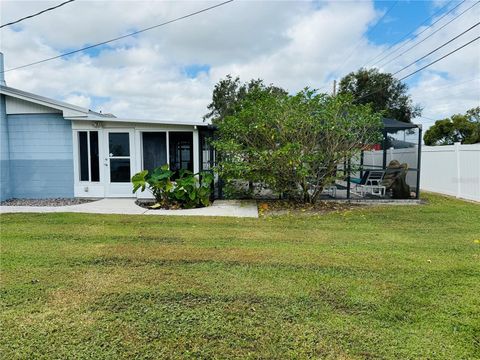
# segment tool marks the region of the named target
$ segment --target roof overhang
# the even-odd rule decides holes
[[[7,86],[0,86],[0,93],[4,95],[9,96],[44,106],[62,111],[64,118],[68,120],[75,120],[93,122],[108,122],[149,124],[191,126],[207,127],[211,123],[198,120],[194,121],[184,120],[172,121],[174,120],[148,119],[118,118],[114,116],[94,112],[88,109],[31,93]]]
[[[409,123],[402,122],[395,119],[388,118],[384,118],[382,119],[385,130],[390,131],[395,131],[411,129],[422,127],[420,125]]]
[[[4,95],[9,96],[44,106],[59,110],[63,112],[64,117],[76,117],[76,118],[89,116],[90,110],[85,108],[52,99],[31,93],[27,92],[14,88],[6,86],[0,86],[0,93]]]
[[[91,115],[85,118],[67,117],[65,118],[71,120],[76,120],[94,122],[105,122],[128,123],[150,124],[167,125],[172,125],[179,126],[177,125],[192,126],[201,126],[205,127],[211,124],[206,122],[200,121],[187,121],[177,120],[179,121],[172,120],[150,119],[140,119],[126,118],[104,117],[100,117]]]

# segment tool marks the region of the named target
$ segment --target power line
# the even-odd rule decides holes
[[[362,67],[366,67],[369,63],[385,53],[408,37],[412,34],[421,26],[439,14],[444,10],[450,5],[451,1],[450,1],[436,12],[419,24],[412,30],[401,38],[401,39],[392,44],[378,54],[368,60]]]
[[[464,84],[475,81],[479,81],[480,83],[480,77],[476,77],[470,79],[452,83],[451,84],[445,85],[438,87],[432,85],[434,91],[440,90],[446,88],[452,88],[457,87]],[[329,89],[331,85],[326,85],[317,89],[318,91],[325,90],[323,89],[327,90]],[[364,96],[367,96],[371,94],[368,94]]]
[[[439,87],[435,87],[434,91],[446,88],[450,88],[465,84],[466,83],[474,81],[480,81],[480,77],[476,77],[478,78],[474,78],[467,80],[446,85]]]
[[[69,0],[60,4],[43,10],[37,13],[21,18],[15,21],[10,22],[2,25],[0,27],[1,28],[8,26],[13,25],[20,22],[40,15],[44,13],[58,8],[62,6],[72,2],[76,0]]]
[[[477,23],[453,38],[449,40],[440,46],[431,51],[425,55],[406,66],[391,75],[395,75],[399,73],[413,65],[418,62],[429,56],[460,37],[466,33],[472,30],[479,25],[480,25],[480,22],[477,22]]]
[[[445,55],[426,65],[419,69],[399,79],[399,81],[401,81],[425,69],[436,63],[449,56],[467,46],[476,41],[480,39],[480,35],[474,39],[468,42],[452,51]]]
[[[432,27],[444,18],[449,14],[455,10],[465,2],[467,0],[463,0],[462,2],[456,5],[456,6],[449,10],[440,17],[435,21],[424,29],[418,34],[415,37],[419,36]],[[396,49],[391,52],[383,57],[371,65],[374,66],[385,59],[392,55],[402,48],[412,40],[409,40]],[[403,39],[396,43],[399,44]]]
[[[35,65],[49,61],[80,52],[103,45],[122,39],[145,32],[157,28],[162,27],[169,24],[200,14],[227,4],[232,2],[235,0],[229,0],[194,12],[159,24],[136,31],[131,33],[108,40],[92,45],[65,53],[52,57],[41,60],[9,69],[3,71],[3,73]]]
[[[476,41],[480,39],[480,35],[474,39],[466,43],[450,52],[435,60],[415,71],[397,80],[402,81],[427,68],[431,66],[449,56],[467,46]],[[355,99],[354,101],[357,101],[367,97],[376,93],[383,90],[384,89],[383,85],[382,87],[378,88],[375,90],[360,97]],[[419,60],[415,61],[418,62]]]
[[[390,60],[383,64],[379,65],[379,67],[384,67],[392,62],[405,54],[425,41],[444,28],[452,22],[460,17],[475,6],[479,4],[480,2],[480,1],[478,1],[446,23],[426,37],[417,43],[398,55]]]
[[[398,4],[399,0],[398,0],[394,2],[394,3],[384,14],[375,24],[373,28],[368,31],[374,31],[380,24],[387,15],[392,11],[394,7]],[[333,72],[332,73],[334,74],[344,66],[355,52],[357,48],[360,44],[362,40],[361,38],[356,44],[353,49],[352,51],[338,68]]]

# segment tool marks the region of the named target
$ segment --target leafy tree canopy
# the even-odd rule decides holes
[[[309,202],[316,201],[323,189],[337,177],[345,175],[337,172],[337,166],[345,160],[359,153],[363,147],[380,141],[381,115],[373,111],[370,105],[354,104],[351,95],[330,96],[306,89],[293,96],[281,91],[271,91],[262,86],[249,89],[234,111],[224,117],[218,125],[217,139],[214,144],[220,156],[218,171],[224,180],[243,180],[262,184],[279,194]]]
[[[234,78],[230,75],[227,75],[225,79],[220,80],[215,86],[213,92],[212,101],[207,108],[210,111],[204,116],[204,120],[211,120],[213,124],[218,125],[228,116],[235,114],[241,107],[241,103],[250,92],[260,92],[269,93],[275,95],[285,95],[288,93],[284,89],[271,85],[267,85],[260,79],[253,79],[246,83],[241,83],[239,77]]]
[[[373,110],[377,112],[383,111],[385,117],[392,118],[404,122],[411,122],[411,119],[421,115],[422,109],[419,105],[414,105],[411,98],[407,92],[408,86],[396,79],[392,74],[379,72],[378,69],[363,69],[351,73],[342,78],[339,84],[339,93],[343,94],[347,93],[352,95],[357,102],[363,104],[372,104]]]
[[[430,146],[441,145],[451,145],[456,142],[460,142],[463,144],[469,144],[480,143],[480,107],[469,109],[464,115],[460,114],[456,114],[446,119],[436,121],[434,125],[425,132],[424,139],[425,144]]]

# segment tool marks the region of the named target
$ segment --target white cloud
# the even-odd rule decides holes
[[[84,95],[78,94],[72,94],[63,99],[63,101],[64,101],[71,104],[86,108],[90,108],[91,104],[91,100],[90,97]]]
[[[228,73],[241,76],[243,80],[261,78],[295,92],[306,86],[330,89],[334,71],[338,77],[363,65],[386,46],[373,45],[365,37],[365,31],[382,16],[369,1],[295,2],[236,1],[227,5],[185,20],[120,41],[101,49],[97,57],[84,53],[11,72],[5,74],[8,85],[63,100],[113,113],[122,117],[170,119],[199,119],[205,114],[214,84]],[[62,52],[114,37],[168,20],[216,3],[212,2],[114,1],[77,1],[51,12],[23,22],[17,26],[0,30],[1,49],[5,53],[6,69],[60,54]],[[411,90],[414,100],[424,106],[424,115],[430,117],[443,117],[455,112],[463,112],[479,102],[478,82],[464,83],[451,88],[447,86],[480,76],[478,45],[474,44],[425,71]],[[480,16],[477,9],[465,15],[401,58],[385,67],[385,71],[395,71],[459,33]],[[52,2],[3,1],[1,5],[1,23],[12,20],[56,4]],[[210,71],[192,79],[184,71],[185,66],[193,64],[209,65]],[[474,31],[432,57],[437,58],[476,35]],[[401,74],[417,69],[416,64]],[[453,14],[444,19],[439,25],[449,20]],[[471,5],[467,3],[459,11]],[[98,105],[99,97],[104,103]]]

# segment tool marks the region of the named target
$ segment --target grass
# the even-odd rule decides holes
[[[428,204],[420,206],[382,206],[344,211],[317,216],[286,216],[261,219],[203,218],[70,214],[10,214],[1,216],[1,357],[7,359],[57,358],[96,359],[140,358],[145,359],[171,358],[338,359],[480,359],[480,205],[428,194]]]

